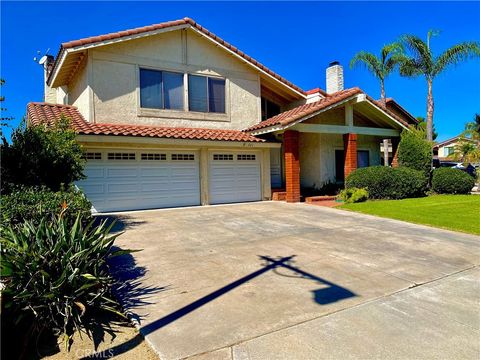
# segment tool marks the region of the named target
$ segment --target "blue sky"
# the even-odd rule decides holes
[[[13,2],[1,1],[1,75],[8,83],[2,88],[8,115],[16,117],[13,125],[18,124],[25,112],[28,101],[43,101],[43,69],[32,60],[38,50],[43,52],[50,48],[50,53],[56,55],[61,42],[181,18],[188,16],[305,90],[317,87],[325,88],[325,68],[331,60],[339,60],[344,66],[346,87],[359,86],[375,98],[379,97],[379,83],[364,69],[349,70],[348,63],[358,50],[377,52],[385,44],[394,40],[401,34],[410,33],[425,37],[428,29],[440,29],[441,33],[432,43],[433,50],[438,53],[458,42],[470,40],[480,41],[480,2],[249,2],[171,2]],[[471,120],[476,112],[480,112],[480,60],[474,60],[451,69],[436,79],[434,84],[435,108],[435,124],[441,140],[457,135],[463,130],[464,123]],[[386,80],[387,96],[393,97],[415,116],[425,116],[426,85],[423,78],[405,79],[395,74]]]

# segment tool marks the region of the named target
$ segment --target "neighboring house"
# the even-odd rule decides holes
[[[45,103],[29,103],[27,109],[28,121],[33,124],[52,123],[63,114],[69,117],[85,150],[87,179],[78,182],[98,212],[238,202],[271,199],[271,188],[285,188],[288,202],[300,201],[300,185],[320,187],[324,182],[339,181],[358,167],[380,164],[380,144],[385,137],[391,139],[392,153],[396,154],[400,132],[416,120],[398,105],[385,108],[358,88],[343,89],[343,68],[335,61],[326,70],[326,91],[319,89],[304,91],[190,19],[185,19],[63,43],[56,58],[50,57],[45,64]]]
[[[450,160],[451,160],[451,156],[454,155],[456,146],[462,138],[463,137],[459,135],[459,136],[454,137],[439,143],[435,144],[433,147],[433,153],[434,159],[437,159],[441,161]]]

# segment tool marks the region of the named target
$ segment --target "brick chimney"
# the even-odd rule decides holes
[[[335,61],[330,63],[328,68],[326,70],[326,93],[331,94],[340,91],[344,89],[343,68],[338,61]]]
[[[57,101],[56,93],[56,89],[51,87],[47,85],[47,81],[48,77],[53,69],[54,61],[54,57],[51,55],[47,55],[47,59],[43,65],[44,69],[44,101],[50,103],[56,103]]]

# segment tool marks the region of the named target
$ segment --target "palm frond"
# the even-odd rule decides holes
[[[480,57],[480,46],[478,42],[464,42],[453,46],[445,51],[437,57],[433,71],[433,76],[437,75],[443,71],[447,67],[451,65],[456,65],[470,58]]]
[[[402,76],[411,77],[415,77],[423,74],[423,69],[422,64],[417,61],[417,59],[412,58],[404,57],[401,62],[399,68],[401,77]]]
[[[382,80],[384,76],[381,62],[375,55],[369,52],[360,51],[353,57],[350,63],[350,68],[361,65],[370,71],[376,77]]]
[[[410,58],[415,61],[408,62],[412,65],[414,64],[420,69],[418,70],[422,72],[427,76],[431,75],[433,68],[433,57],[431,52],[427,44],[420,38],[416,36],[412,35],[403,35],[401,38],[401,42],[410,53]]]

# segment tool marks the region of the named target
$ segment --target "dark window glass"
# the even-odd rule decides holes
[[[191,111],[206,112],[208,111],[207,102],[207,77],[202,76],[189,75],[188,80],[189,110]]]
[[[335,168],[336,172],[335,177],[337,182],[343,182],[344,180],[344,151],[342,150],[335,150]]]
[[[261,98],[261,111],[262,121],[270,118],[280,113],[280,106],[264,98]]]
[[[270,118],[280,113],[280,106],[267,100],[267,118]]]
[[[358,151],[357,152],[357,168],[368,167],[369,165],[369,151],[367,150],[360,150]]]
[[[183,105],[183,74],[177,73],[167,72],[163,72],[163,80],[164,102],[164,109],[173,109],[182,110],[184,106]]]
[[[161,109],[163,108],[162,93],[162,72],[153,70],[144,69],[140,69],[140,106],[143,108],[152,108]]]
[[[225,113],[225,79],[208,78],[208,86],[209,108],[209,112],[221,113]]]

